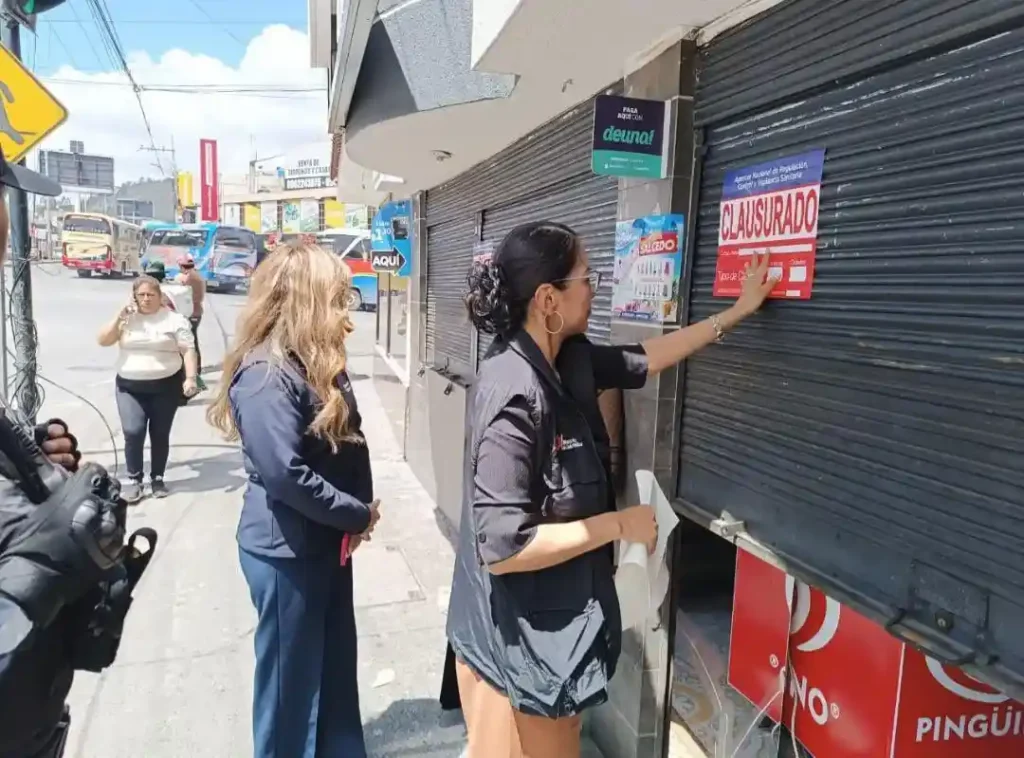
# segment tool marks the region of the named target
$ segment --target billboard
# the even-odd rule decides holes
[[[39,155],[39,172],[60,184],[65,191],[88,190],[103,192],[114,192],[114,161],[112,157],[91,155],[51,150],[40,150]]]
[[[201,187],[200,210],[200,221],[219,221],[219,189],[217,144],[215,140],[200,139],[200,181]]]
[[[317,158],[299,160],[297,165],[283,169],[285,190],[319,189],[334,186],[335,182],[330,178],[330,167],[328,162],[322,162]]]

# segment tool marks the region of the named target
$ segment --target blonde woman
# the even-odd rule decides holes
[[[369,452],[361,428],[361,419],[346,367],[345,340],[353,329],[347,309],[351,279],[348,268],[331,254],[313,245],[285,245],[277,247],[255,272],[233,346],[224,362],[223,381],[207,419],[230,439],[240,439],[248,478],[237,535],[241,567],[257,612],[253,722],[254,750],[258,758],[366,757],[358,701],[351,553],[372,531],[380,515],[373,491]]]

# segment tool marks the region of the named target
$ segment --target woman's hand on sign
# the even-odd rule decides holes
[[[760,256],[755,253],[745,267],[741,293],[735,306],[743,318],[758,311],[779,280],[778,276],[769,277],[769,256],[767,252]]]

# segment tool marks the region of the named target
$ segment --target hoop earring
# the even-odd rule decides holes
[[[552,314],[548,314],[544,319],[544,329],[551,335],[558,335],[564,330],[564,317],[558,312],[556,311]],[[552,315],[558,316],[560,321],[559,326],[556,330],[552,330],[548,325],[548,318]]]

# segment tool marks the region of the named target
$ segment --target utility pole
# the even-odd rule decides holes
[[[34,424],[41,405],[37,382],[37,338],[33,316],[30,253],[30,236],[27,194],[20,189],[8,188],[9,210],[11,225],[11,266],[10,317],[15,350],[13,394],[18,410]],[[3,43],[14,57],[21,59],[20,26],[18,20],[9,16],[3,19]],[[23,158],[18,164],[26,165]]]
[[[172,136],[170,147],[144,146],[139,146],[139,151],[150,152],[156,155],[162,153],[170,154],[171,158],[172,185],[173,191],[175,213],[176,217],[181,206],[178,190],[178,173],[176,161],[176,153]],[[157,158],[157,167],[162,170],[162,166]]]

